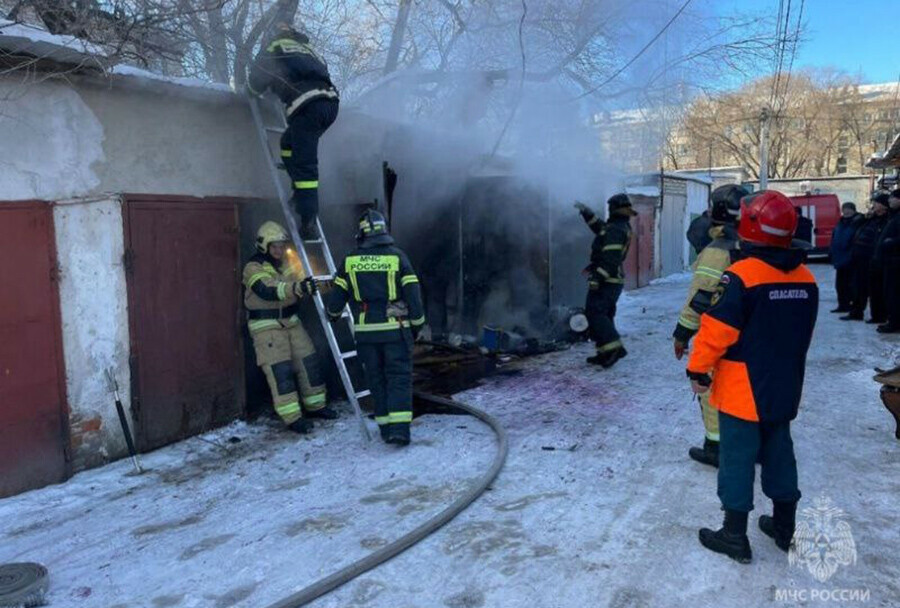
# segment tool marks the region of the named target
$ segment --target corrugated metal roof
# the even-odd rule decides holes
[[[876,169],[900,168],[900,133],[898,133],[890,147],[883,153],[879,155],[874,155],[865,166]]]

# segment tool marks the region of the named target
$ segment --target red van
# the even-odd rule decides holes
[[[802,215],[813,221],[813,247],[812,254],[818,254],[827,255],[830,247],[833,232],[841,217],[840,202],[836,194],[810,194],[789,196],[794,206],[801,210]]]

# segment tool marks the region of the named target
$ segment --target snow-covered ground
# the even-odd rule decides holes
[[[856,544],[856,560],[819,583],[805,565],[793,566],[755,526],[755,516],[770,509],[759,488],[751,535],[755,561],[746,567],[700,548],[696,529],[721,523],[713,470],[689,461],[685,451],[702,439],[702,426],[680,363],[673,358],[669,337],[686,288],[685,278],[663,282],[622,297],[620,323],[630,355],[610,372],[586,367],[587,345],[528,361],[520,374],[499,375],[458,397],[497,416],[510,432],[510,458],[493,488],[447,527],[402,555],[315,603],[319,607],[675,607],[819,606],[868,596],[867,606],[896,606],[900,601],[900,474],[900,443],[893,438],[893,422],[881,404],[871,369],[891,364],[900,352],[898,336],[878,336],[871,325],[842,322],[827,312],[835,302],[830,268],[815,266],[822,288],[822,310],[811,354],[801,415],[794,428],[805,508],[822,495],[842,511]],[[148,473],[133,477],[128,460],[78,475],[67,483],[0,501],[0,562],[35,561],[48,565],[52,579],[51,605],[81,607],[262,607],[386,543],[439,511],[487,468],[495,450],[490,430],[468,417],[426,416],[414,422],[414,446],[401,452],[376,443],[364,448],[350,416],[306,439],[287,435],[273,426],[238,424],[145,456]],[[822,590],[850,592],[821,601]]]

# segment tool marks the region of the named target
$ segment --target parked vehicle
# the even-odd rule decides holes
[[[832,234],[840,219],[841,215],[840,207],[841,203],[835,194],[816,194],[808,193],[804,195],[789,196],[794,206],[801,210],[802,215],[810,219],[813,224],[813,248],[810,254],[815,255],[828,255]]]

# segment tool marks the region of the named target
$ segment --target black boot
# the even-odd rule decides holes
[[[891,322],[887,322],[878,326],[876,332],[886,334],[896,333],[900,332],[900,324],[892,324]]]
[[[620,347],[616,349],[603,353],[599,353],[586,359],[586,362],[593,365],[599,365],[606,369],[610,368],[619,360],[625,357],[628,353],[624,347]]]
[[[302,221],[300,229],[300,236],[303,241],[314,241],[319,239],[319,233],[315,219]]]
[[[381,434],[385,442],[385,443],[400,446],[408,446],[410,443],[410,433],[409,424],[400,424],[394,424],[386,425],[388,429]]]
[[[702,464],[718,468],[719,464],[719,442],[705,439],[702,448],[698,447],[691,447],[689,450],[689,457]]]
[[[702,545],[712,551],[723,554],[741,563],[750,563],[752,559],[752,553],[747,535],[748,513],[729,510],[725,510],[723,527],[716,531],[703,527],[699,532],[699,539]]]
[[[326,420],[334,420],[339,418],[339,414],[329,406],[327,406],[317,410],[309,410],[305,411],[305,416],[308,418],[316,418]]]
[[[848,308],[840,307],[840,306],[830,311],[832,313],[848,313],[852,311]]]
[[[846,315],[838,318],[843,321],[854,320],[863,320],[863,313],[851,312]]]
[[[796,524],[796,516],[797,502],[789,502],[773,501],[773,516],[764,515],[760,516],[758,523],[760,530],[775,541],[776,545],[785,552],[789,551],[792,542]]]
[[[867,324],[874,324],[879,325],[885,323],[886,323],[886,319],[874,317],[872,317],[864,321]]]
[[[294,432],[301,434],[309,434],[313,430],[314,426],[313,422],[305,418],[301,418],[288,425],[288,429]]]

